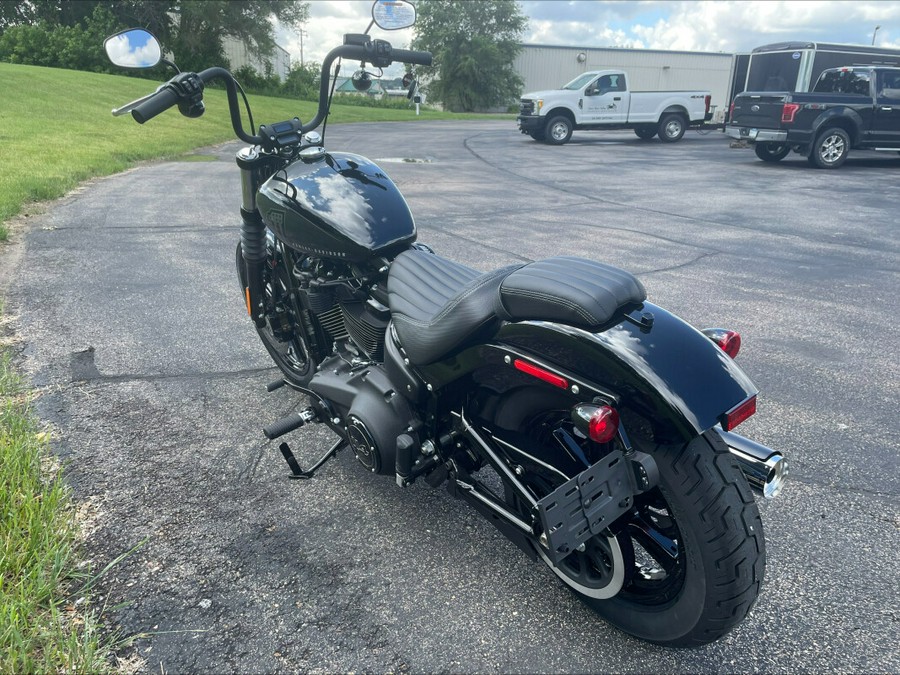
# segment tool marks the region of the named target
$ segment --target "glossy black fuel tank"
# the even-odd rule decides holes
[[[315,256],[341,259],[356,262],[404,248],[416,239],[416,229],[410,209],[397,187],[377,165],[362,156],[348,153],[327,153],[312,159],[298,159],[265,182],[257,194],[257,204],[265,222],[277,237],[293,248]]]

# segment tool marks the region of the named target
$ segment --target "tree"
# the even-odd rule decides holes
[[[416,4],[418,16],[412,48],[433,52],[435,65],[421,70],[428,82],[428,91],[431,98],[439,100],[452,111],[467,111],[482,110],[510,103],[519,96],[524,81],[513,70],[513,62],[520,49],[522,35],[527,26],[527,20],[515,0],[470,0],[466,2],[451,0],[421,0]]]
[[[154,33],[162,42],[164,50],[173,54],[176,62],[184,70],[198,70],[214,65],[226,65],[222,42],[225,35],[240,39],[254,54],[265,55],[272,51],[275,44],[272,17],[287,25],[299,25],[308,19],[309,3],[290,0],[97,0],[26,0],[16,3],[3,1],[0,6],[0,32],[6,33],[18,26],[37,26],[49,34],[65,29],[87,29],[96,23],[97,10],[101,9],[114,19],[113,23],[120,27],[143,27]],[[50,65],[73,67],[64,63],[55,63]]]

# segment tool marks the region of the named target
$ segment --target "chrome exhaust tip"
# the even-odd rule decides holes
[[[789,472],[786,458],[780,453],[740,435],[717,428],[716,430],[728,447],[751,487],[762,494],[765,499],[773,499],[781,492]]]

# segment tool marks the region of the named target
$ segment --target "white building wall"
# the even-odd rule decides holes
[[[606,69],[622,69],[630,77],[629,88],[635,91],[708,89],[712,96],[711,102],[720,114],[728,105],[733,58],[733,54],[654,50],[605,48],[585,48],[558,46],[524,45],[514,64],[515,71],[524,79],[524,92],[559,88],[582,72]]]
[[[260,58],[254,55],[249,51],[241,40],[226,36],[223,40],[224,51],[233,71],[245,65],[249,65],[261,75],[266,75],[266,60],[271,64],[272,72],[278,76],[281,81],[285,80],[290,70],[290,54],[280,46],[276,45],[274,51],[266,57]]]

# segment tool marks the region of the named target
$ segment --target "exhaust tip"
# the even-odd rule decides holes
[[[783,488],[789,472],[789,466],[786,458],[779,454],[775,454],[765,462],[769,469],[762,485],[762,493],[765,499],[773,499],[779,495]]]

